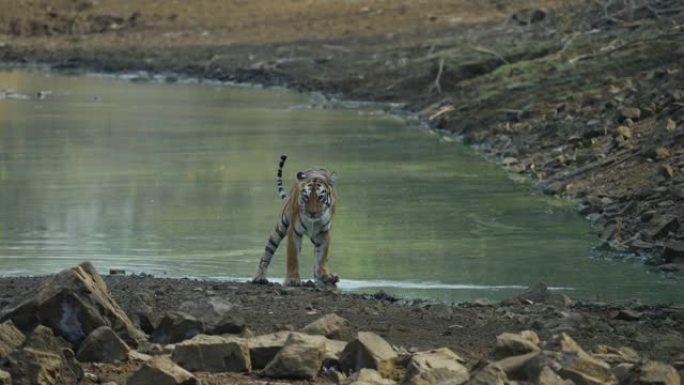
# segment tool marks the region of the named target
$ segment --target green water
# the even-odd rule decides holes
[[[591,255],[595,240],[587,223],[567,203],[537,194],[529,185],[512,183],[503,172],[459,144],[445,141],[400,119],[369,109],[311,109],[309,95],[214,85],[139,83],[96,77],[73,77],[22,71],[0,71],[0,89],[13,89],[31,96],[29,100],[0,99],[0,275],[46,274],[90,259],[102,273],[113,267],[158,275],[243,279],[253,275],[265,241],[278,216],[280,206],[275,189],[274,177],[279,154],[290,155],[285,171],[288,186],[297,170],[322,165],[338,172],[339,203],[333,230],[331,269],[340,275],[343,290],[379,291],[458,302],[479,297],[498,299],[520,292],[523,287],[541,281],[555,287],[563,287],[570,296],[586,300],[621,301],[635,298],[647,302],[684,302],[684,282],[653,274],[639,264],[605,260]],[[284,271],[284,246],[273,259],[271,278],[281,281]],[[307,242],[303,250],[302,276],[311,276],[312,248]],[[34,96],[38,90],[52,91],[43,101]]]

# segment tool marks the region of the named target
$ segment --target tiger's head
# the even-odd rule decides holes
[[[335,195],[336,173],[323,168],[318,169],[308,169],[297,173],[298,202],[300,210],[300,214],[312,219],[317,219],[333,212],[335,201]]]

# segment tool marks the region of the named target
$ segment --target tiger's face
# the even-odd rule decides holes
[[[322,217],[331,210],[334,203],[334,193],[335,173],[331,173],[326,169],[314,169],[297,173],[297,177],[299,184],[299,203],[301,214],[312,219],[317,219]]]

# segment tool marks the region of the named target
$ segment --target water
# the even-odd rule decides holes
[[[288,186],[299,169],[322,165],[338,171],[339,204],[333,230],[331,269],[340,275],[342,289],[373,292],[381,289],[395,294],[455,301],[486,297],[496,300],[520,292],[525,286],[541,281],[564,290],[575,299],[607,301],[683,302],[684,283],[651,273],[641,265],[598,258],[590,252],[595,240],[587,224],[568,203],[541,195],[528,185],[512,183],[499,168],[482,160],[460,144],[444,141],[395,117],[367,109],[310,109],[311,96],[294,93],[212,85],[136,83],[98,77],[71,77],[22,71],[0,71],[0,87],[28,94],[31,100],[0,100],[0,275],[47,274],[89,259],[102,273],[115,268],[164,276],[187,276],[223,279],[248,278],[254,273],[266,238],[274,225],[280,209],[274,178],[279,154],[290,155],[285,171]],[[284,273],[284,243],[274,258],[269,277],[280,281]],[[306,242],[300,264],[303,276],[311,276],[312,246]],[[52,91],[43,101],[34,97],[40,89]]]

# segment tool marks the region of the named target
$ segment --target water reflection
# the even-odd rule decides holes
[[[587,223],[563,202],[539,196],[529,186],[512,184],[501,171],[455,143],[445,143],[395,118],[365,111],[300,109],[310,101],[307,96],[284,92],[202,85],[135,84],[92,77],[69,77],[9,70],[0,74],[0,88],[10,88],[34,96],[40,89],[53,91],[45,100],[0,100],[0,273],[5,274],[47,274],[87,259],[103,270],[113,267],[168,276],[247,277],[253,273],[265,239],[275,222],[280,205],[275,191],[274,174],[279,153],[290,154],[285,175],[291,178],[296,170],[321,164],[339,172],[339,208],[333,232],[331,268],[349,281],[348,290],[372,290],[383,286],[387,291],[456,301],[480,297],[501,298],[539,281],[572,289],[573,297],[604,300],[682,301],[684,284],[649,273],[641,266],[589,258],[592,241]],[[284,270],[283,247],[274,258],[271,276],[280,280]],[[307,243],[301,265],[305,276],[310,273],[312,249]]]

